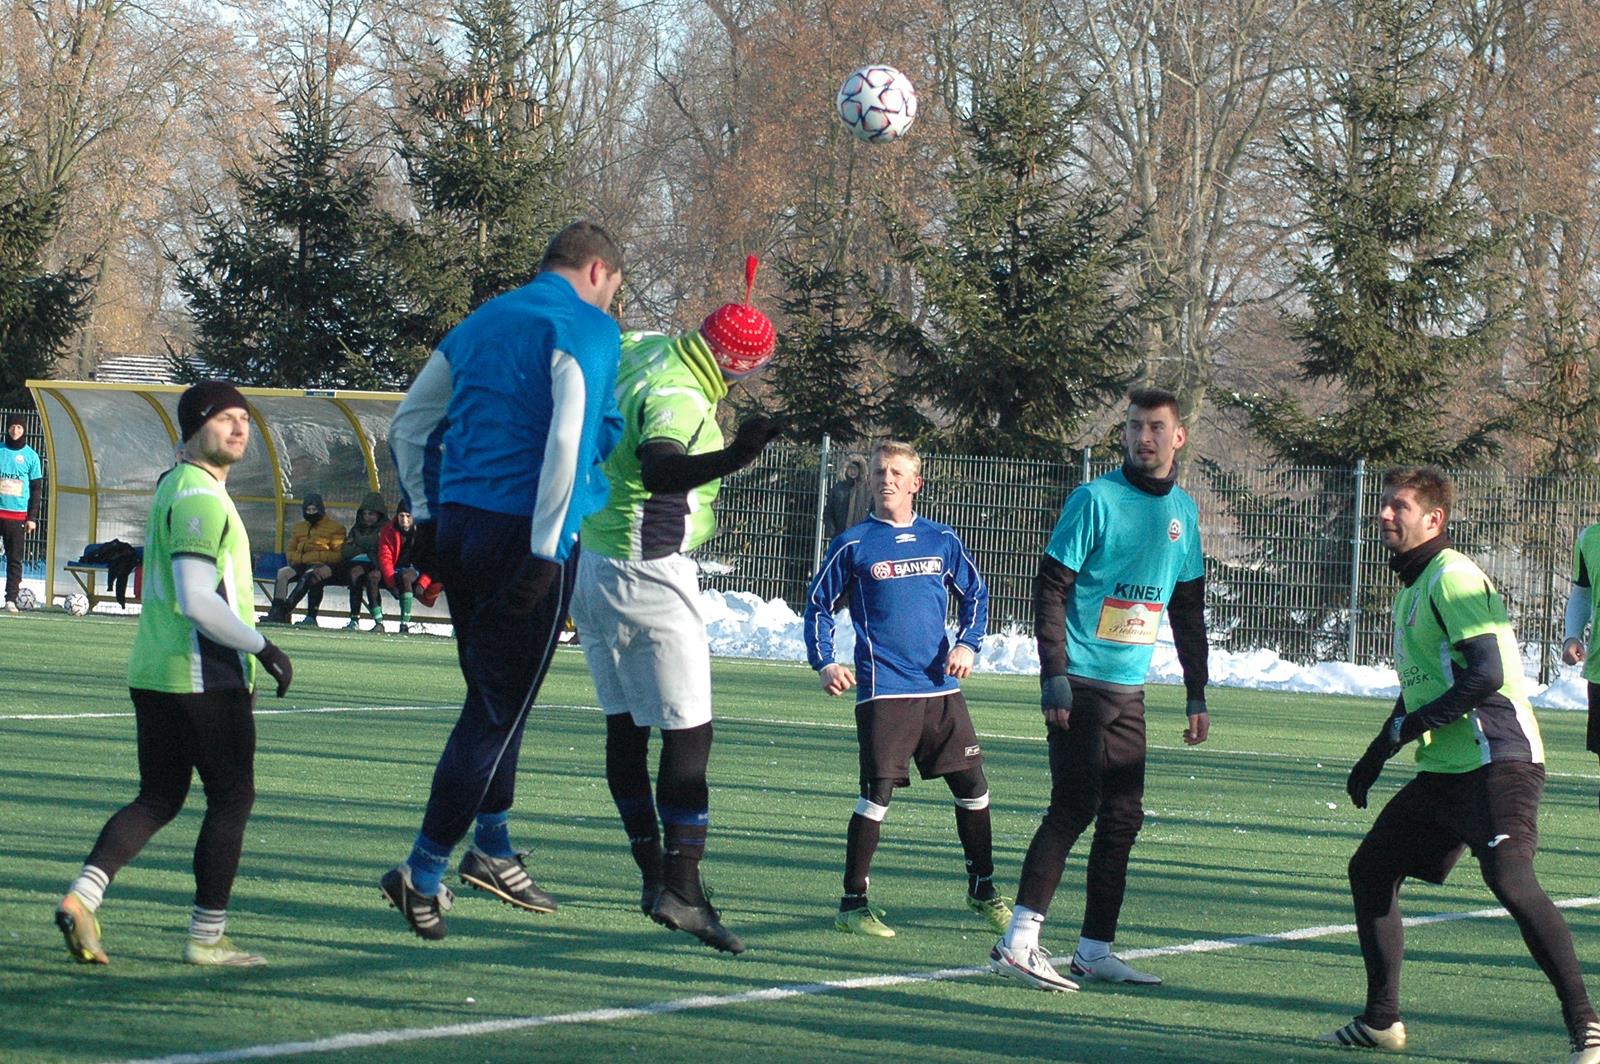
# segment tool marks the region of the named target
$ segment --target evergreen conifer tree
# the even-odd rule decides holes
[[[59,192],[31,192],[24,187],[24,158],[10,145],[0,141],[0,406],[21,406],[32,402],[23,383],[30,378],[48,378],[55,362],[82,321],[89,282],[81,273],[71,270],[48,271],[43,264],[43,252],[56,232],[60,211]]]

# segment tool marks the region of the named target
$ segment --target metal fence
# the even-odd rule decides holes
[[[1293,661],[1343,660],[1376,665],[1389,663],[1391,653],[1390,606],[1396,586],[1377,533],[1381,470],[1236,466],[1204,458],[1184,467],[1181,483],[1197,499],[1208,572],[1207,605],[1213,644],[1230,650],[1271,649]],[[1589,479],[1519,476],[1491,470],[1454,470],[1459,496],[1449,529],[1458,547],[1473,556],[1501,589],[1524,647],[1541,661],[1540,680],[1549,679],[1569,589],[1571,548],[1578,531],[1600,517],[1600,483]],[[991,586],[991,628],[1029,629],[1038,556],[1072,487],[1119,464],[1120,457],[1102,452],[1059,463],[952,455],[925,455],[920,514],[956,527]],[[719,533],[699,551],[709,588],[750,591],[801,608],[821,543],[823,499],[849,456],[825,443],[820,449],[774,445],[755,465],[727,479],[718,502]]]
[[[24,538],[24,574],[30,578],[42,578],[46,548],[46,535],[48,518],[48,496],[40,499],[40,519],[34,532]],[[25,421],[24,441],[39,454],[46,485],[50,474],[42,424],[37,412],[31,409],[0,409],[0,431],[13,415],[20,415]]]

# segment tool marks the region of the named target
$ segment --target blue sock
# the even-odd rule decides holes
[[[515,851],[511,845],[508,828],[509,811],[503,811],[495,814],[479,813],[476,819],[474,844],[482,852],[490,857],[506,858],[515,856]]]
[[[450,848],[441,846],[419,832],[412,851],[407,860],[413,887],[424,896],[434,896],[438,894],[442,879],[448,867],[450,858]]]

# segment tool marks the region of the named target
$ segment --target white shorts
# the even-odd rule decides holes
[[[607,715],[629,713],[637,725],[673,730],[693,728],[711,721],[709,642],[700,608],[696,563],[681,555],[646,561],[621,560],[582,551],[570,609],[602,707]]]

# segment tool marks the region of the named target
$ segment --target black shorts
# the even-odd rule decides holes
[[[1362,845],[1392,855],[1407,876],[1442,884],[1466,848],[1480,860],[1502,856],[1534,857],[1538,843],[1537,813],[1545,781],[1545,766],[1527,762],[1496,762],[1464,774],[1421,772],[1389,801],[1377,818]]]
[[[921,779],[932,779],[982,764],[981,749],[964,698],[958,690],[942,696],[877,699],[855,705],[861,779],[892,779],[898,787],[909,785],[908,762],[914,758]]]

